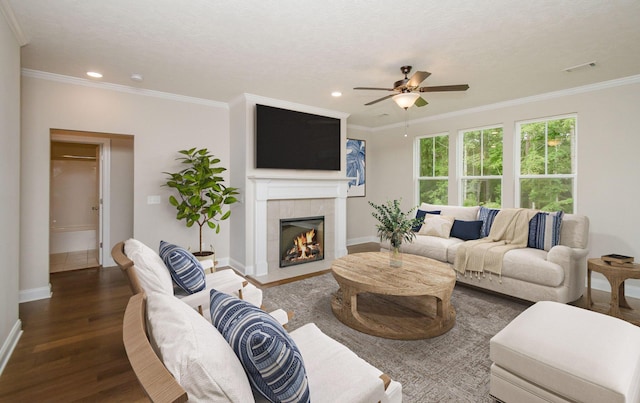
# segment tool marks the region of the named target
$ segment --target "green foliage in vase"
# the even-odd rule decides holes
[[[220,222],[229,218],[231,210],[224,211],[225,207],[237,202],[238,188],[227,187],[223,184],[224,180],[220,175],[227,168],[215,166],[221,161],[209,153],[206,148],[200,149],[193,148],[191,149],[178,151],[184,156],[176,159],[187,167],[176,173],[162,172],[168,176],[165,186],[175,189],[178,193],[178,198],[172,195],[169,199],[170,204],[177,208],[177,220],[184,220],[189,228],[195,224],[199,225],[199,252],[203,251],[202,231],[205,224],[216,233],[220,233]]]
[[[399,247],[403,242],[410,242],[414,239],[416,235],[412,228],[423,223],[425,217],[415,218],[412,214],[416,207],[412,208],[408,212],[403,212],[400,207],[400,200],[394,200],[385,202],[385,204],[377,205],[369,201],[369,203],[374,209],[371,215],[379,221],[376,227],[381,241],[385,240],[389,240],[392,247]]]

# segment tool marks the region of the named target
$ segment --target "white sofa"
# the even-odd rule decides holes
[[[501,277],[488,275],[479,277],[457,273],[457,281],[463,283],[533,302],[547,300],[565,303],[576,300],[584,294],[587,265],[586,261],[588,250],[589,219],[585,216],[574,214],[564,214],[560,234],[560,244],[553,247],[548,251],[531,248],[526,248],[511,250],[504,255]],[[427,235],[417,235],[413,243],[402,243],[401,252],[420,255],[453,265],[457,250],[464,241],[454,237],[446,238]],[[469,221],[478,220],[479,206],[467,207],[428,204],[424,203],[418,209],[426,211],[440,211],[442,215],[452,216],[458,220]],[[389,249],[389,241],[381,243],[381,249]]]

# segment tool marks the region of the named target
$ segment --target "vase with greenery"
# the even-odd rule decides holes
[[[189,228],[196,224],[199,228],[199,239],[198,250],[193,255],[200,256],[207,256],[213,254],[213,251],[204,251],[203,238],[203,229],[205,225],[216,232],[216,234],[220,232],[220,221],[228,219],[231,213],[229,206],[237,201],[238,189],[233,187],[228,187],[223,184],[224,179],[219,175],[227,169],[219,166],[220,159],[214,157],[206,148],[200,149],[193,148],[188,150],[180,150],[181,157],[177,158],[185,167],[181,171],[174,173],[164,172],[168,177],[165,185],[177,191],[178,197],[171,195],[169,199],[170,204],[177,208],[177,220],[184,220]]]
[[[387,201],[385,204],[377,205],[369,201],[369,203],[374,209],[372,216],[377,219],[378,223],[376,226],[378,235],[381,241],[388,240],[390,243],[390,264],[393,268],[402,266],[402,256],[400,250],[401,242],[412,242],[416,235],[412,228],[423,223],[424,217],[415,218],[411,216],[416,207],[405,212],[401,211],[400,200]]]

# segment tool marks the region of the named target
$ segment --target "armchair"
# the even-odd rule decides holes
[[[209,293],[212,288],[237,297],[259,307],[262,305],[262,291],[239,275],[232,269],[226,269],[207,274],[205,278],[206,288],[198,293],[188,294],[173,285],[170,274],[164,263],[157,253],[144,244],[134,239],[129,239],[114,246],[111,253],[114,260],[126,275],[133,294],[157,292],[173,295],[198,311],[201,315],[210,320],[209,311]],[[279,310],[272,313],[280,323],[286,324],[288,320],[288,314]]]

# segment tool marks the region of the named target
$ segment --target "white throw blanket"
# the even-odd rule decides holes
[[[457,250],[454,265],[455,270],[466,275],[468,272],[477,276],[485,271],[493,274],[501,275],[504,254],[513,249],[527,247],[528,237],[529,221],[538,211],[530,209],[501,209],[496,216],[489,233],[488,237],[482,239],[464,242]]]

